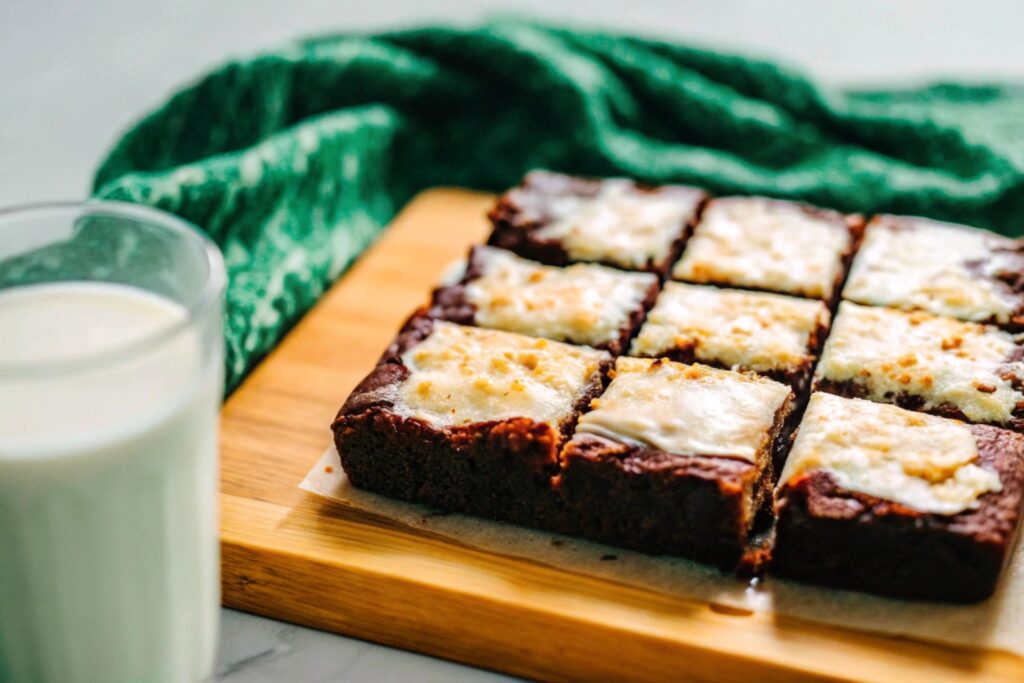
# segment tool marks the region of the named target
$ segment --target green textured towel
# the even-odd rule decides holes
[[[291,45],[273,53],[227,64],[181,92],[126,134],[102,165],[95,179],[96,196],[153,205],[180,215],[207,230],[224,251],[229,271],[227,322],[227,378],[232,390],[417,190],[440,184],[499,189],[514,183],[528,168],[539,167],[599,175],[625,174],[647,180],[693,182],[720,193],[743,192],[801,198],[842,209],[928,215],[1015,233],[1024,228],[1024,87],[942,85],[907,91],[841,93],[817,87],[802,76],[769,63],[644,39],[500,21],[473,29],[431,28],[374,35],[329,36]]]

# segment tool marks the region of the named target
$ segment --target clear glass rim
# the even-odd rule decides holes
[[[125,362],[169,342],[185,332],[204,317],[221,298],[226,287],[227,277],[221,252],[208,236],[191,223],[171,213],[143,205],[126,202],[103,200],[69,200],[26,204],[0,208],[0,224],[49,213],[74,214],[71,218],[93,215],[103,215],[150,224],[179,235],[198,246],[208,265],[206,280],[193,300],[183,305],[187,314],[182,320],[140,337],[130,342],[76,358],[65,360],[46,360],[11,363],[0,360],[0,377],[17,378],[45,377],[57,374],[82,372],[99,369],[106,365]]]

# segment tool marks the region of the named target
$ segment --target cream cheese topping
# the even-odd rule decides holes
[[[816,392],[811,398],[780,481],[784,483],[799,475],[815,470],[827,471],[841,487],[899,503],[923,512],[950,515],[977,507],[979,498],[987,493],[1000,491],[1002,487],[998,474],[979,465],[976,442],[969,427],[961,422],[908,411],[897,407],[858,399],[848,399]]]
[[[996,280],[986,276],[985,263],[998,266],[999,258],[996,247],[1013,248],[1014,241],[983,230],[923,219],[889,222],[882,218],[873,222],[867,230],[863,244],[853,263],[849,279],[843,293],[844,298],[861,303],[922,310],[963,320],[1008,322],[1015,306],[1012,299]],[[973,273],[969,265],[972,261],[978,263]]]
[[[670,282],[665,285],[632,347],[631,355],[654,357],[666,354],[674,349],[693,348],[696,360],[724,365],[739,370],[767,371],[791,368],[808,359],[810,339],[820,325],[828,324],[829,314],[826,306],[820,301],[780,295]]]
[[[641,192],[632,182],[622,179],[611,179],[602,183],[600,191],[594,196],[567,195],[553,198],[548,209],[554,220],[536,231],[537,238],[557,240],[562,244],[571,259],[582,261],[606,261],[626,268],[643,269],[650,261],[659,262],[668,256],[674,242],[682,236],[684,227],[694,213],[701,199],[701,193]]]
[[[778,412],[790,396],[789,388],[772,380],[696,365],[688,365],[666,361],[620,357],[616,362],[615,377],[602,396],[592,401],[592,410],[581,417],[576,430],[578,434],[590,434],[627,444],[653,448],[663,452],[686,455],[730,456],[756,463],[769,453],[773,426]]]
[[[1001,423],[1008,422],[1015,407],[1024,397],[1004,376],[1007,370],[1024,376],[1024,363],[1007,361],[1018,347],[1013,336],[994,327],[939,317],[924,313],[861,306],[850,302],[842,302],[816,371],[817,377],[839,382],[851,381],[867,390],[866,398],[890,404],[898,393],[922,397],[925,411],[943,405],[955,406],[971,421]]]
[[[763,289],[823,299],[830,299],[842,267],[842,259],[850,245],[850,235],[845,226],[809,213],[796,204],[757,198],[729,198],[711,201],[672,274],[674,278],[699,283],[711,282]]]
[[[482,275],[465,286],[466,299],[476,307],[475,323],[482,326],[595,346],[615,341],[629,322],[632,313],[640,310],[648,292],[657,281],[657,276],[647,273],[631,273],[593,264],[577,264],[562,268],[542,265],[516,256],[506,251],[490,247],[479,247],[476,252],[478,262],[482,264]]]
[[[501,331],[469,327],[438,321],[429,336],[403,354],[401,359],[411,374],[396,388],[395,410],[399,415],[421,419],[435,426],[454,426],[519,417],[524,417],[557,427],[571,415],[583,392],[599,371],[601,362],[609,357],[606,352]]]

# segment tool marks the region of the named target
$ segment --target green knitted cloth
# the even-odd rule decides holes
[[[437,27],[371,35],[336,35],[300,42],[254,58],[230,62],[177,94],[122,137],[95,176],[95,196],[152,205],[182,216],[207,231],[223,250],[230,279],[227,295],[227,383],[232,390],[417,191],[433,185],[458,185],[495,190],[514,184],[527,169],[539,167],[596,175],[623,174],[654,182],[696,183],[719,193],[755,193],[803,199],[846,210],[924,214],[1014,233],[1024,228],[1024,87],[942,85],[902,91],[836,93],[771,63],[646,39],[507,21],[469,29]]]

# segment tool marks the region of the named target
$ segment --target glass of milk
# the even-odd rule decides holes
[[[195,682],[211,677],[219,611],[219,558],[217,516],[217,450],[219,405],[222,397],[222,305],[226,276],[218,249],[192,226],[166,213],[128,204],[101,202],[31,207],[0,212],[0,681]]]

